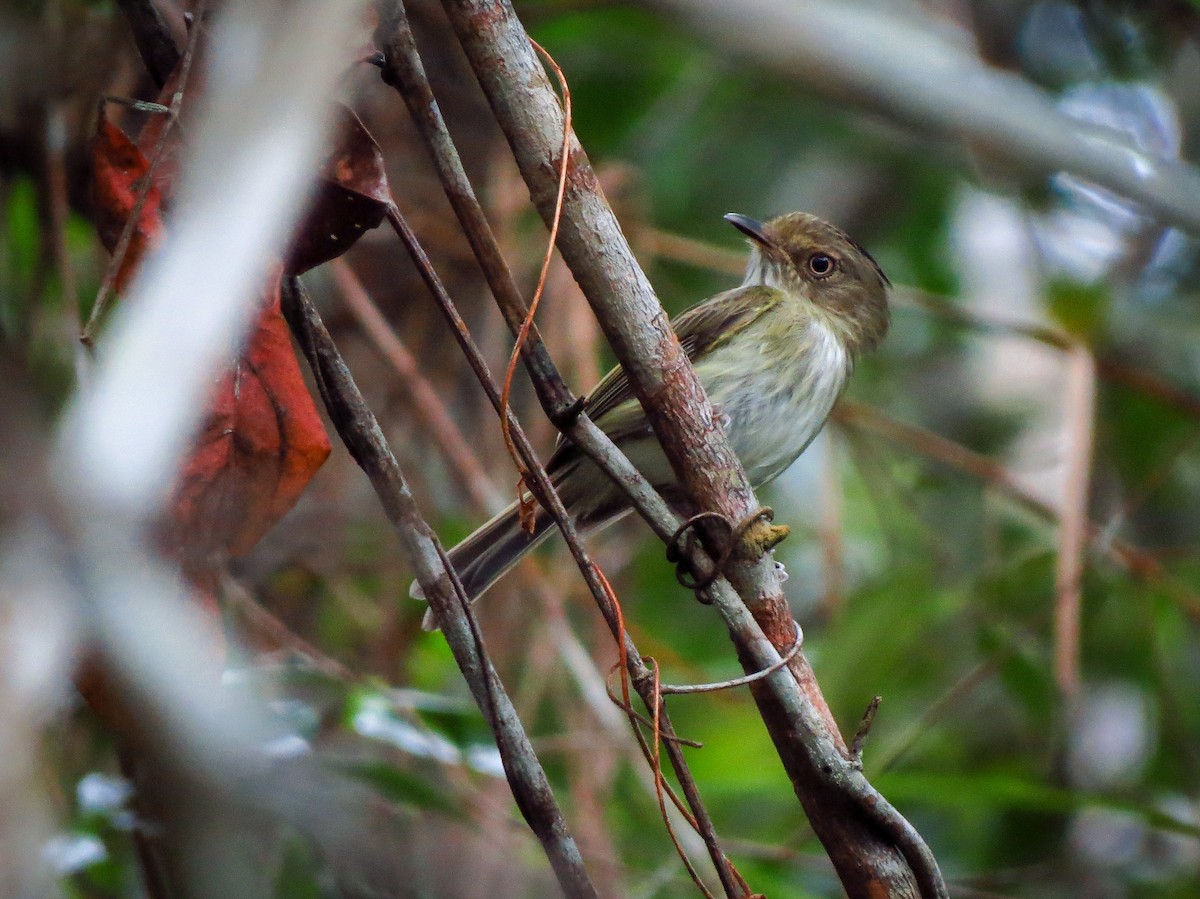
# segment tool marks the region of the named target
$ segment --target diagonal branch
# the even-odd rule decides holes
[[[475,505],[490,515],[502,508],[504,503],[468,442],[447,410],[433,385],[424,376],[415,357],[394,331],[368,294],[358,277],[345,261],[339,258],[330,262],[330,271],[346,306],[377,350],[387,361],[402,381],[416,418],[457,473],[457,481]]]
[[[896,420],[869,406],[844,400],[835,408],[834,418],[845,425],[879,434],[886,439],[979,480],[1013,500],[1041,519],[1056,523],[1060,520],[1058,511],[1020,483],[1011,471],[999,462],[924,428]],[[1090,521],[1087,526],[1088,539],[1093,549],[1104,554],[1133,578],[1162,587],[1193,621],[1200,621],[1200,597],[1187,585],[1171,577],[1153,552],[1112,534],[1109,527]]]
[[[1145,153],[1114,132],[1074,120],[1056,108],[1051,94],[1016,76],[990,67],[931,22],[923,27],[888,4],[810,0],[800,3],[777,0],[655,0],[646,4],[683,15],[722,48],[752,58],[840,102],[875,111],[918,132],[923,139],[968,143],[989,159],[999,159],[1039,173],[1069,171],[1135,201],[1160,218],[1193,231],[1200,227],[1200,172],[1194,166]]]
[[[644,274],[637,265],[579,144],[572,140],[569,158],[571,164],[558,247],[597,316],[681,482],[699,507],[735,523],[748,520],[760,510],[739,462],[734,456]],[[756,685],[755,696],[798,795],[851,895],[946,895],[933,855],[912,828],[872,789],[852,763],[802,653],[789,668]],[[547,222],[554,215],[555,176],[561,165],[562,110],[509,4],[479,0],[445,0],[448,15],[512,149],[538,211]],[[774,663],[794,639],[795,624],[785,602],[772,560],[761,550],[765,525],[748,533],[749,552],[739,553],[726,572],[732,585],[751,602],[754,618],[741,602],[721,592],[714,597],[747,670],[760,670]]]
[[[117,0],[117,4],[121,9],[130,25],[134,39],[144,64],[158,87],[163,87],[178,63],[181,55],[163,15],[153,0]]]
[[[491,485],[478,458],[454,425],[436,392],[425,380],[410,352],[382,316],[349,266],[339,259],[330,264],[335,278],[342,290],[343,297],[376,349],[388,360],[413,396],[414,412],[426,425],[465,485],[480,479],[478,487],[468,493],[477,512],[489,515],[497,511],[499,494]],[[597,671],[591,658],[561,619],[550,625],[559,653],[599,721],[609,730],[624,724],[625,716],[613,706],[604,689],[605,677]],[[540,594],[545,604],[552,602],[550,586],[527,569],[518,572],[527,588]],[[704,853],[703,841],[684,833],[680,838],[692,856]],[[640,768],[637,772],[643,785],[654,793],[653,775]],[[676,772],[687,787],[693,783],[685,766]],[[638,747],[632,738],[624,742],[631,748]],[[705,814],[702,805],[691,817]],[[448,429],[447,433],[438,436],[439,429]],[[641,659],[634,655],[637,665]]]
[[[431,529],[422,517],[396,460],[321,319],[295,278],[284,281],[283,310],[312,370],[329,415],[352,456],[369,477],[384,510],[402,542],[430,604],[438,609],[439,621],[456,660],[497,741],[506,774],[520,810],[541,843],[567,897],[592,897],[596,895],[544,772],[500,680],[487,657],[468,602]]]
[[[678,530],[681,521],[604,433],[581,411],[534,329],[525,328],[528,310],[467,177],[429,86],[402,4],[395,3],[383,18],[376,38],[384,49],[383,78],[401,93],[421,133],[451,203],[512,333],[528,335],[520,347],[539,397],[549,418],[605,471],[609,473],[663,540]],[[740,895],[744,889],[720,847],[719,841],[655,690],[653,676],[625,631],[604,587],[590,567],[580,563],[582,573],[623,653],[633,683],[648,708],[659,710],[660,731],[666,736],[667,753],[695,819],[694,823],[704,839],[727,894]],[[549,496],[550,506],[543,502],[555,517],[578,562],[584,557],[564,512],[560,520],[558,496]],[[539,462],[522,449],[535,483],[545,480],[545,491],[553,493]],[[709,571],[713,564],[700,549],[692,561],[696,571]],[[475,351],[464,343],[468,355]],[[449,299],[438,299],[445,306]]]
[[[590,591],[623,649],[634,686],[650,708],[655,705],[654,678],[621,625],[619,612],[612,600],[606,583],[593,564],[576,528],[512,410],[504,405],[497,385],[465,325],[415,236],[394,206],[388,213],[389,221],[407,247],[422,277],[450,324],[456,339],[471,365],[497,413],[507,417],[510,437],[527,468],[529,488],[551,515],[562,533]],[[668,753],[714,862],[728,890],[735,890],[737,881],[722,851],[681,752],[674,742],[674,730],[664,717],[661,731],[668,743]],[[614,447],[614,452],[624,464],[625,476],[631,483],[639,482],[651,495],[658,496]],[[590,426],[593,433],[603,438],[602,432],[584,416],[578,416],[572,429]]]

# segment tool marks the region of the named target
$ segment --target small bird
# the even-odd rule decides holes
[[[888,278],[867,251],[836,227],[815,216],[798,211],[763,222],[735,213],[724,218],[749,238],[750,256],[743,284],[681,312],[672,325],[707,394],[730,443],[755,488],[771,482],[794,462],[820,431],[847,382],[857,359],[880,344],[889,327]],[[689,504],[621,367],[617,365],[586,397],[584,410],[667,500],[682,512]],[[449,557],[470,599],[476,599],[552,532],[553,522],[547,511],[537,506],[531,531],[524,528],[515,502],[450,550]],[[545,468],[563,501],[582,530],[593,530],[616,520],[631,509],[626,498],[596,466],[571,443],[561,437]],[[425,629],[436,629],[431,610],[424,620]],[[412,596],[423,598],[414,582]]]

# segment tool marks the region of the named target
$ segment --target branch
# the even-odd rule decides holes
[[[446,426],[454,431],[439,442],[464,483],[473,483],[476,477],[482,477],[478,490],[470,490],[470,498],[477,511],[489,515],[496,511],[496,503],[488,498],[496,492],[482,473],[482,466],[472,449],[462,440],[435,391],[425,380],[408,350],[379,312],[349,267],[340,260],[332,262],[334,277],[343,289],[344,298],[377,349],[390,361],[413,395],[415,410],[420,417],[427,418],[427,426],[437,439],[436,429]],[[612,727],[612,712],[625,724],[625,714],[613,708],[604,688],[605,680],[565,625],[559,621],[559,651],[598,718],[607,727]],[[692,823],[707,820],[707,813],[695,792],[694,781],[681,754],[674,753],[671,759],[692,809]],[[549,586],[526,569],[520,572],[527,588],[540,594],[545,603],[551,602]],[[643,679],[644,664],[630,643],[627,649],[627,659],[636,680],[645,681],[650,677],[648,671]],[[682,839],[691,854],[697,854],[697,841],[703,847],[699,852],[710,851],[712,847],[704,840],[688,839],[686,835]],[[642,778],[642,783],[654,794],[653,775]],[[669,721],[664,714],[662,721],[671,733]],[[461,460],[455,459],[460,453],[466,456]],[[645,696],[648,708],[651,697]],[[706,830],[700,825],[699,835]]]
[[[487,657],[467,599],[432,532],[422,516],[373,413],[366,404],[335,344],[296,278],[284,281],[283,311],[309,363],[329,415],[351,455],[367,475],[408,556],[428,600],[436,610],[447,641],[477,703],[494,734],[513,795],[527,823],[538,838],[567,897],[592,897],[596,895],[544,772],[500,680]]]
[[[868,406],[843,399],[834,410],[833,418],[841,423],[877,433],[889,440],[980,480],[1044,520],[1055,523],[1059,521],[1058,511],[1020,483],[1008,468],[996,461],[926,429],[894,419]],[[1163,587],[1186,614],[1194,621],[1200,622],[1200,598],[1190,587],[1169,576],[1154,553],[1111,534],[1109,528],[1089,520],[1087,530],[1089,544],[1100,551],[1135,578]]]
[[[1058,111],[1051,95],[1020,78],[985,65],[973,52],[942,37],[943,31],[914,24],[913,17],[894,14],[860,2],[755,0],[655,0],[647,5],[680,13],[718,44],[801,81],[837,101],[864,107],[910,126],[926,139],[932,136],[955,142],[966,141],[990,158],[1000,158],[1043,174],[1067,170],[1139,203],[1163,219],[1200,232],[1200,171],[1181,162],[1148,155],[1127,142],[1118,132],[1084,124]]]
[[[1097,360],[1098,371],[1109,382],[1119,384],[1149,396],[1191,418],[1200,421],[1200,397],[1186,389],[1178,386],[1156,373],[1142,369],[1114,356],[1108,356]]]
[[[455,337],[497,412],[507,416],[509,431],[518,452],[527,468],[530,490],[552,516],[606,621],[622,646],[635,688],[650,707],[655,703],[654,678],[621,625],[620,616],[597,569],[593,564],[574,523],[562,503],[526,434],[510,408],[505,408],[495,381],[454,305],[415,236],[394,206],[388,213],[389,220],[408,249],[419,272],[450,324]],[[695,806],[694,813],[711,853],[722,860],[718,865],[718,871],[729,865],[716,842],[715,831],[705,833],[704,822],[709,822],[681,752],[673,742],[674,730],[665,716],[662,720],[661,731],[668,744],[668,753],[684,791]],[[613,451],[624,463],[627,478],[644,484],[647,491],[657,496],[636,470],[614,447]],[[589,426],[594,434],[606,440],[601,431],[584,416],[579,416],[574,427],[583,428]],[[731,889],[736,879],[729,872],[728,878]]]
[[[1061,695],[1069,708],[1077,701],[1081,687],[1080,660],[1080,636],[1085,553],[1089,539],[1089,519],[1088,514],[1095,421],[1095,394],[1096,364],[1090,349],[1078,343],[1067,351],[1067,373],[1064,394],[1064,448],[1066,479],[1060,522],[1055,582],[1055,677]]]
[[[428,83],[402,3],[394,3],[381,21],[376,40],[384,48],[383,79],[400,91],[424,140],[447,195],[511,330],[517,335],[523,327],[528,310],[463,167]],[[726,857],[656,691],[655,678],[624,630],[618,611],[588,560],[571,520],[512,415],[498,405],[495,385],[484,382],[482,360],[452,312],[452,305],[425,260],[414,253],[414,260],[452,323],[455,333],[499,413],[509,415],[510,431],[532,476],[534,492],[556,521],[576,559],[585,580],[623,654],[633,684],[648,709],[656,709],[669,758],[726,893],[731,896],[741,895],[744,888]],[[581,410],[581,404],[573,397],[533,327],[521,349],[541,403],[551,421],[559,427],[617,483],[660,536],[666,539],[681,525],[679,519],[610,439]],[[701,551],[693,559],[696,571],[710,571],[713,564]]]
[[[206,113],[196,125],[168,241],[135,279],[128,302],[117,311],[87,389],[76,393],[58,437],[52,464],[55,495],[43,513],[38,546],[58,595],[76,598],[76,621],[130,715],[121,739],[134,741],[157,779],[169,781],[186,809],[187,827],[166,819],[164,834],[188,852],[188,896],[260,895],[261,859],[251,867],[244,846],[231,846],[253,820],[261,833],[263,821],[287,821],[322,840],[323,853],[336,857],[356,830],[364,794],[306,760],[276,765],[263,750],[278,731],[262,707],[239,692],[221,689],[219,666],[201,636],[209,629],[175,574],[148,547],[184,448],[204,414],[213,376],[257,313],[253,298],[286,239],[318,157],[326,124],[322,102],[343,66],[342,52],[361,9],[359,0],[330,0],[308,17],[286,16],[277,1],[224,8],[211,34],[217,58],[236,46],[246,63],[211,80]],[[58,527],[60,544],[44,539],[47,521]]]
[[[437,390],[423,374],[415,357],[389,324],[369,295],[356,274],[344,259],[338,258],[330,262],[330,271],[346,306],[379,354],[388,362],[402,383],[406,397],[416,417],[456,473],[455,480],[479,509],[490,515],[500,510],[505,504],[467,440],[450,414]]]
[[[746,521],[760,510],[739,462],[733,454],[649,284],[632,255],[579,144],[573,140],[569,156],[571,166],[558,245],[624,367],[681,482],[701,509],[717,513],[730,522]],[[798,795],[851,895],[917,895],[918,885],[929,896],[946,895],[935,861],[917,834],[853,768],[806,660],[801,653],[787,670],[756,685],[755,696]],[[509,4],[482,0],[445,0],[448,15],[507,138],[539,212],[548,223],[554,214],[555,176],[561,165],[562,110]],[[771,559],[760,550],[734,559],[726,572],[732,585],[749,600],[755,617],[735,598],[713,590],[715,603],[730,630],[744,667],[751,672],[771,666],[794,640],[795,627]],[[764,538],[765,523],[750,533],[748,543]],[[772,638],[768,642],[755,618]]]

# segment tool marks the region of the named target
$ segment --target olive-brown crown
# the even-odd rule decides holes
[[[754,250],[747,271],[747,282],[772,286],[802,297],[827,314],[828,322],[839,330],[849,349],[856,353],[872,350],[886,335],[890,319],[887,297],[890,282],[874,258],[843,231],[817,216],[801,212],[792,212],[761,223],[733,213],[725,218],[750,238]]]

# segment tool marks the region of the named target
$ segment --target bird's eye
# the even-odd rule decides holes
[[[827,254],[823,253],[814,253],[808,260],[807,266],[809,270],[814,276],[821,277],[826,277],[833,273],[836,266],[835,260]]]

